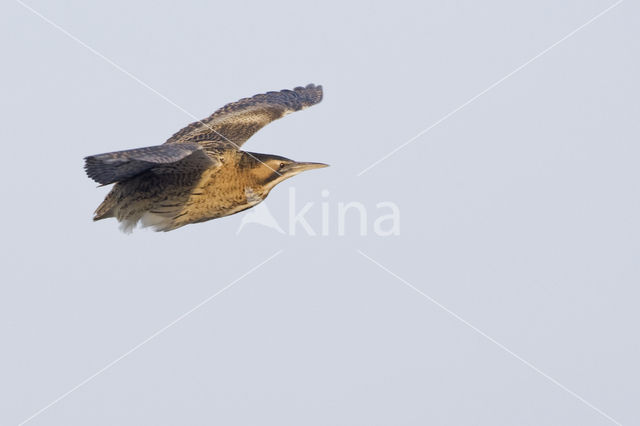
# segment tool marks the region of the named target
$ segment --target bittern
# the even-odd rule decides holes
[[[261,94],[225,105],[207,118],[190,124],[176,133],[161,145],[95,155],[85,157],[85,168],[88,176],[103,186],[116,183],[95,212],[93,221],[114,217],[119,221],[123,231],[130,232],[139,222],[158,231],[169,231],[188,224],[202,222],[240,212],[262,202],[277,184],[304,171],[328,166],[322,163],[298,162],[280,156],[242,151],[240,147],[256,132],[272,121],[320,102],[323,96],[322,87],[311,84],[304,87]]]

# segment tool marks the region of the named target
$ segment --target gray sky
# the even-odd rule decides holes
[[[302,3],[291,1],[249,2],[102,2],[25,0],[29,6],[179,106],[172,105],[14,0],[0,5],[3,164],[0,168],[4,223],[0,295],[0,424],[83,425],[560,425],[640,424],[637,384],[640,380],[638,322],[640,225],[638,146],[640,108],[638,2],[626,1],[591,21],[615,1],[471,1]],[[85,177],[81,159],[88,154],[159,144],[184,125],[244,96],[311,83],[324,84],[324,102],[271,124],[244,145],[247,150],[329,163],[332,167],[299,175],[276,188],[265,203],[285,234],[250,222],[237,234],[242,214],[162,233],[140,230],[124,236],[113,220],[91,223],[91,214],[107,192]],[[330,228],[327,236],[308,236],[301,227],[289,234],[290,189],[295,189],[296,209],[312,201],[307,220],[319,232],[326,203]],[[400,235],[381,237],[372,232],[379,202],[393,202],[400,210]],[[357,214],[348,215],[344,237],[337,234],[339,202],[360,202],[367,211],[367,236],[360,236]],[[435,123],[439,124],[365,173],[358,173]]]

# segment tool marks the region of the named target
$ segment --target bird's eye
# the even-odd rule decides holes
[[[279,165],[279,169],[280,169],[284,168],[285,165],[282,161]]]

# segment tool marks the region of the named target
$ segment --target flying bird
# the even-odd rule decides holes
[[[94,221],[115,217],[124,232],[131,232],[138,223],[158,231],[170,231],[188,224],[202,222],[240,212],[261,202],[277,184],[304,171],[328,166],[322,163],[297,162],[281,156],[243,151],[239,148],[255,133],[267,124],[292,112],[301,110],[320,102],[323,96],[322,86],[310,84],[305,87],[260,94],[225,105],[207,118],[190,124],[176,133],[161,145],[93,155],[85,157],[85,169],[88,176],[101,185],[115,184],[94,214]]]

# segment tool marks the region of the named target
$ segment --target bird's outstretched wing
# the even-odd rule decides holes
[[[197,169],[199,165],[205,167],[212,166],[216,161],[208,156],[202,149],[200,145],[193,143],[186,143],[177,145],[161,145],[93,155],[85,158],[85,169],[88,176],[95,181],[104,185],[126,180],[151,169],[175,168],[192,169]]]
[[[255,133],[270,122],[280,118],[289,113],[300,110],[320,102],[323,96],[322,86],[310,84],[305,87],[297,87],[292,90],[283,90],[276,92],[269,92],[242,99],[224,106],[205,119],[192,123],[176,133],[164,143],[169,144],[176,144],[190,142],[212,141],[227,142],[238,148],[243,144]]]

